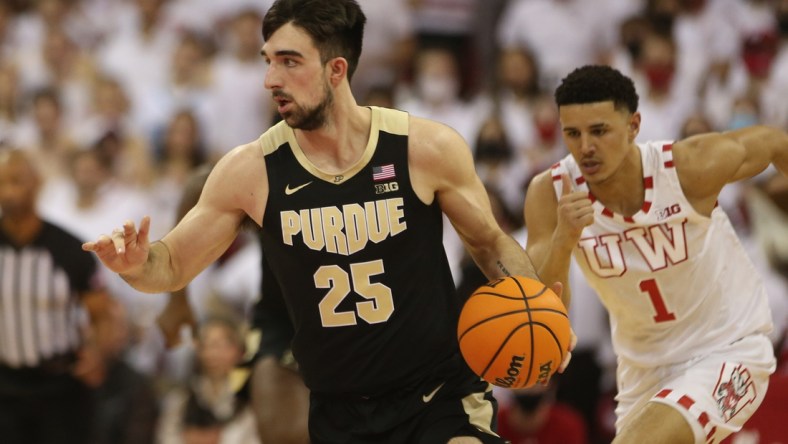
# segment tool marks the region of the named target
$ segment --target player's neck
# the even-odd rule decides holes
[[[644,197],[643,170],[640,149],[633,143],[630,155],[625,158],[615,172],[606,180],[593,184],[589,184],[589,188],[596,198],[607,208],[616,213],[626,216],[632,216],[642,208]]]
[[[296,137],[301,149],[310,161],[322,170],[331,173],[340,173],[352,166],[361,158],[369,141],[371,122],[371,112],[369,108],[357,106],[351,95],[351,100],[337,100],[331,110],[325,125],[317,130],[307,131],[296,130]]]

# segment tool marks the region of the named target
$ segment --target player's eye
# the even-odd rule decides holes
[[[283,64],[287,67],[294,67],[298,64],[297,63],[294,59],[289,58],[285,58]]]

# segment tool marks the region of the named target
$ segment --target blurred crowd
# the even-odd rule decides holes
[[[788,130],[788,0],[359,0],[368,18],[362,58],[351,85],[360,104],[394,107],[451,125],[468,141],[501,225],[522,242],[527,234],[521,211],[529,179],[565,155],[552,93],[559,80],[574,68],[589,63],[609,63],[636,81],[643,121],[638,140],[674,140],[709,131],[723,131],[761,122]],[[129,219],[138,223],[143,215],[152,215],[152,239],[159,238],[176,223],[176,208],[190,175],[240,144],[254,140],[279,118],[262,81],[267,67],[261,55],[261,18],[273,0],[3,0],[0,4],[0,145],[26,150],[46,177],[38,202],[39,214],[83,240],[92,240]],[[172,348],[156,329],[156,320],[167,302],[167,295],[142,295],[105,270],[104,283],[123,308],[129,329],[120,357],[132,372],[151,380],[162,416],[156,425],[163,443],[179,428],[168,415],[174,410],[201,417],[194,400],[207,397],[215,407],[211,416],[246,421],[226,389],[211,390],[210,377],[195,379],[196,369],[211,370],[210,358],[240,363],[245,345],[232,327],[247,323],[260,288],[260,248],[252,233],[243,233],[228,252],[190,285],[188,295],[198,325],[207,324],[198,348],[190,347],[192,332],[184,331],[182,345]],[[728,187],[720,199],[768,284],[776,328],[772,336],[777,350],[782,350],[788,312],[788,182],[769,169],[752,181]],[[581,279],[576,279],[571,318],[580,341],[575,358],[557,390],[557,398],[573,405],[586,427],[588,442],[605,442],[612,426],[613,360],[605,311]],[[458,287],[466,293],[483,281],[448,223],[444,238]],[[515,406],[517,398],[501,391],[502,404]]]

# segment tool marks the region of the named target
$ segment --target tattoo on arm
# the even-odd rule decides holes
[[[505,276],[511,276],[511,274],[501,261],[500,260],[496,262],[496,263],[498,267]]]

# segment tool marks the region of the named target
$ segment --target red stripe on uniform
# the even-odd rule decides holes
[[[664,162],[664,166],[667,168],[672,168],[674,167],[674,163],[671,159],[671,161],[668,161]]]
[[[559,167],[560,166],[560,162],[558,162],[554,164],[551,167],[551,169],[555,169]]]
[[[644,213],[648,213],[649,212],[652,205],[653,204],[649,201],[644,201],[643,208],[642,206],[642,210]]]
[[[554,175],[553,177],[552,175],[552,179],[555,183],[556,182],[561,180],[561,176],[559,175]]]
[[[581,185],[586,182],[585,181],[584,177],[581,176],[576,179],[575,180],[575,181],[577,185]]]
[[[624,217],[624,221],[628,223],[634,223],[634,221],[633,217]]]
[[[656,397],[661,398],[665,398],[673,391],[670,389],[664,389],[656,395]]]
[[[647,176],[649,177],[644,177],[643,184],[644,182],[644,188],[647,189],[652,189],[653,187],[653,177],[651,176]]]
[[[712,440],[714,435],[716,432],[716,426],[711,429],[711,430],[707,435],[707,440],[711,441]]]
[[[671,151],[672,149],[672,144],[665,144],[667,145],[663,145],[662,150],[664,152]]]
[[[688,410],[692,407],[691,406],[696,402],[693,400],[689,397],[685,395],[679,399],[678,403],[686,409]]]
[[[593,204],[596,200],[595,196],[589,192],[588,194],[588,198],[590,199]]]
[[[698,420],[702,427],[704,427],[708,424],[709,420],[708,414],[705,412],[703,412],[698,418]]]
[[[604,208],[602,211],[602,214],[608,217],[614,217],[614,213],[610,210],[608,208]]]

